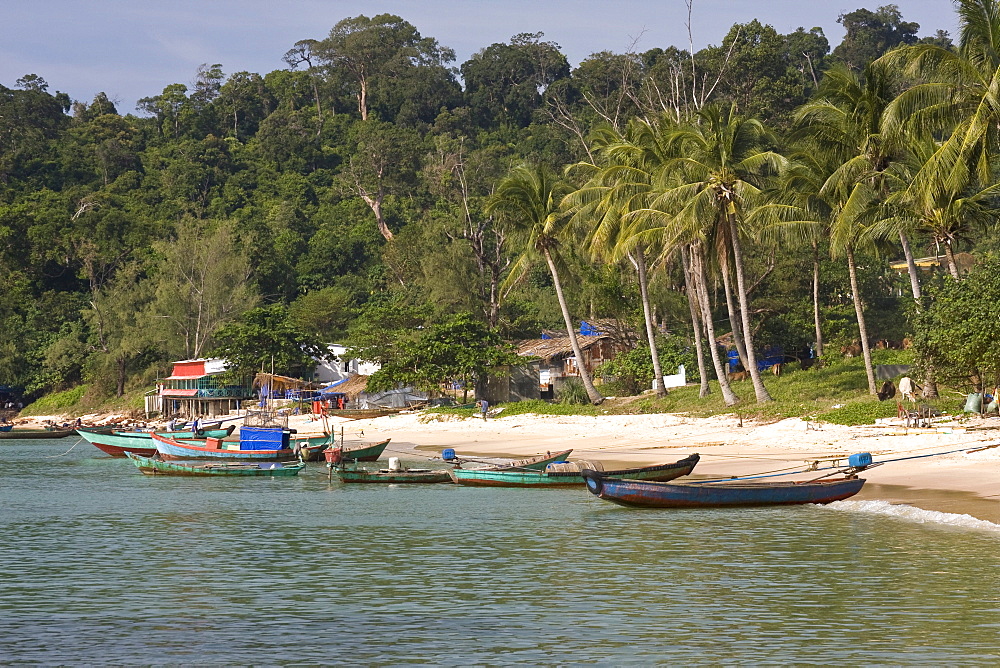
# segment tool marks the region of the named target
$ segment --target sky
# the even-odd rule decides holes
[[[573,66],[593,53],[688,46],[685,0],[638,1],[560,0],[96,0],[3,0],[0,4],[0,84],[11,88],[23,74],[34,73],[47,80],[50,92],[63,91],[73,99],[87,102],[104,90],[122,113],[132,112],[139,98],[156,95],[172,82],[190,85],[200,64],[221,63],[225,74],[241,71],[264,73],[287,67],[281,58],[298,39],[323,39],[340,19],[361,15],[396,14],[414,25],[423,37],[432,37],[456,51],[456,67],[486,46],[525,32],[544,32],[544,39],[558,44]],[[844,33],[837,16],[864,7],[873,10],[891,0],[812,2],[808,0],[694,0],[692,27],[695,49],[720,42],[733,24],[757,19],[784,33],[821,26],[833,48],[842,40]],[[955,37],[957,24],[951,0],[895,0],[905,20],[919,22],[921,37],[946,29]]]

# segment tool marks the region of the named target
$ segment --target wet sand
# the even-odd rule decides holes
[[[366,420],[329,422],[337,434],[343,426],[346,440],[393,438],[386,455],[419,458],[437,457],[444,448],[454,448],[459,454],[482,457],[521,457],[573,447],[572,459],[598,460],[609,467],[650,465],[674,461],[697,451],[702,457],[695,473],[700,477],[732,477],[846,464],[850,453],[870,452],[876,462],[906,458],[869,469],[862,474],[868,483],[857,500],[883,500],[943,512],[968,515],[1000,524],[1000,447],[988,447],[1000,442],[1000,419],[938,425],[932,429],[905,429],[900,423],[865,426],[814,425],[795,418],[771,423],[742,422],[732,415],[701,419],[669,414],[625,416],[549,416],[523,415],[483,419],[413,413]],[[292,424],[302,433],[319,430],[322,424],[299,417]],[[820,472],[779,479],[807,480],[824,474]]]

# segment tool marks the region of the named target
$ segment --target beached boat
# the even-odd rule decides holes
[[[321,455],[326,449],[332,445],[335,439],[330,435],[296,435],[293,440],[293,448],[298,449],[301,459],[307,462],[319,460]]]
[[[603,473],[595,471],[585,471],[584,475],[588,490],[599,498],[626,506],[670,508],[694,508],[812,504],[823,504],[848,498],[858,493],[865,483],[864,479],[853,477],[835,480],[819,480],[804,482],[766,482],[734,481],[677,483],[641,481],[609,478]]]
[[[290,445],[290,433],[280,427],[249,427],[245,426],[240,429],[240,441],[226,441],[216,438],[209,438],[197,440],[172,439],[156,433],[152,433],[152,438],[160,455],[167,460],[173,460],[288,461],[298,459],[297,453]]]
[[[565,461],[573,449],[569,449],[555,453],[547,453],[520,460],[514,460],[502,463],[484,462],[489,464],[486,468],[494,470],[507,469],[536,470],[545,470],[548,464]],[[455,453],[453,449],[449,448],[442,451],[442,459],[448,462],[454,462],[458,467],[466,463],[484,463],[482,459],[463,457]]]
[[[11,424],[9,425],[0,425],[0,432],[8,432],[12,430],[14,426],[15,425]]]
[[[75,429],[13,429],[9,431],[0,432],[0,439],[57,439],[67,437],[76,433]]]
[[[112,457],[124,458],[129,451],[144,457],[154,456],[157,452],[156,446],[152,439],[152,432],[140,432],[116,431],[109,434],[101,433],[95,433],[89,430],[78,430],[79,435],[99,449]],[[199,440],[200,437],[194,437],[191,432],[158,432],[163,436],[173,439]],[[211,438],[221,438],[231,433],[231,430],[217,430],[218,435]]]
[[[130,452],[127,455],[142,473],[149,475],[195,476],[285,477],[297,475],[306,465],[301,462],[294,463],[268,462],[228,462],[195,464],[166,461],[155,458],[143,457]]]
[[[452,478],[457,484],[477,486],[539,487],[556,487],[579,486],[585,484],[584,471],[603,469],[598,462],[569,462],[549,464],[544,471],[513,469],[455,469],[451,472]],[[601,471],[601,475],[614,479],[625,478],[637,480],[670,480],[690,474],[700,459],[697,453],[676,462],[654,466],[608,471]]]

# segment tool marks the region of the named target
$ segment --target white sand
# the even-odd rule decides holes
[[[870,482],[863,494],[876,499],[869,489],[881,485],[906,486],[908,490],[879,488],[893,500],[919,504],[928,509],[961,510],[991,521],[1000,520],[1000,502],[995,508],[969,503],[943,503],[927,490],[965,493],[972,500],[1000,499],[1000,447],[970,453],[966,451],[1000,442],[1000,418],[936,425],[934,429],[905,429],[902,423],[855,427],[826,424],[814,425],[796,418],[770,423],[755,423],[728,416],[700,419],[671,414],[587,416],[552,416],[524,415],[483,419],[417,413],[354,421],[329,420],[337,434],[342,426],[347,440],[392,438],[391,454],[430,457],[449,447],[468,456],[524,456],[573,447],[572,459],[600,460],[606,464],[646,465],[670,462],[697,451],[703,457],[694,473],[704,476],[725,477],[791,469],[803,470],[812,461],[828,466],[837,457],[843,465],[851,453],[870,452],[876,461],[958,450],[951,454],[893,462],[867,470],[862,475]],[[321,423],[297,416],[292,423],[301,433],[319,431]]]

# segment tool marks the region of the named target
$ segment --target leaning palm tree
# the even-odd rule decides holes
[[[665,396],[667,392],[663,383],[663,374],[655,339],[655,326],[648,286],[648,245],[630,233],[625,220],[629,212],[645,206],[648,201],[655,172],[662,167],[664,160],[658,129],[648,122],[631,122],[623,134],[609,127],[595,131],[594,149],[599,163],[580,163],[571,167],[573,171],[584,172],[590,176],[586,184],[566,197],[563,204],[573,212],[573,220],[588,226],[586,244],[593,256],[615,262],[627,257],[636,270],[642,303],[646,334],[654,372],[653,386],[657,396]]]
[[[525,164],[514,168],[498,185],[496,190],[486,203],[486,212],[504,217],[510,222],[513,234],[520,235],[524,245],[524,251],[517,260],[508,279],[508,285],[524,278],[531,262],[539,253],[543,256],[550,272],[581,378],[590,400],[594,404],[600,404],[604,398],[594,386],[580,347],[562,288],[556,261],[561,233],[568,218],[560,209],[559,204],[572,188],[568,183],[559,179],[543,166]]]
[[[671,132],[670,141],[677,156],[668,164],[668,170],[680,183],[666,185],[651,207],[658,210],[674,212],[668,235],[686,236],[690,239],[715,239],[716,255],[721,272],[732,270],[735,275],[741,331],[746,351],[746,367],[750,374],[758,403],[772,400],[760,377],[755,353],[744,267],[743,237],[746,233],[744,212],[749,201],[759,197],[765,177],[785,164],[784,158],[770,149],[771,135],[758,120],[740,117],[731,106],[723,107],[713,105],[700,110],[695,123]]]

